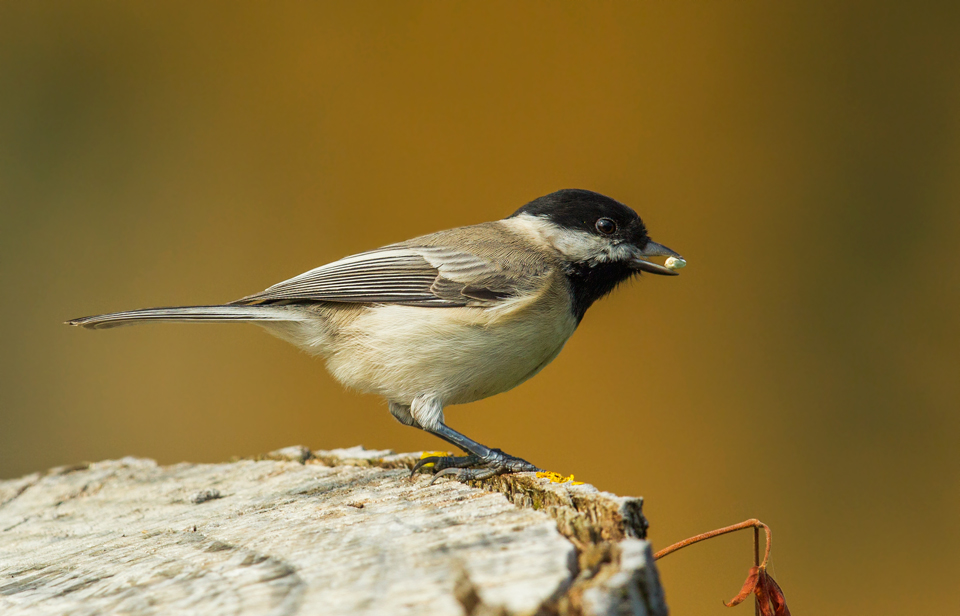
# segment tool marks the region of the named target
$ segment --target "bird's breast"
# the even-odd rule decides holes
[[[380,394],[392,401],[408,404],[419,394],[438,395],[445,405],[471,402],[511,389],[533,376],[555,358],[578,324],[562,285],[551,285],[535,296],[493,309],[468,307],[434,308],[394,305],[371,306],[338,333],[338,342],[328,357],[328,366],[332,374],[345,385],[362,391]]]

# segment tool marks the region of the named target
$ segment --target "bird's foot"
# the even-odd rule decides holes
[[[535,472],[543,470],[523,459],[506,454],[498,449],[492,449],[489,456],[483,457],[472,454],[464,456],[430,456],[422,459],[412,468],[411,477],[419,471],[431,464],[434,475],[430,482],[431,484],[442,476],[452,476],[462,482],[485,479],[496,475],[519,472]]]

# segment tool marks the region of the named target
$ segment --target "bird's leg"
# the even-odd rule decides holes
[[[411,406],[391,401],[388,404],[389,410],[393,417],[402,424],[422,430],[427,431],[413,416]],[[460,446],[445,437],[439,436],[450,444],[456,446]]]
[[[391,414],[397,421],[404,425],[415,427],[419,429],[423,429],[414,418],[411,412],[411,407],[408,405],[404,405],[396,402],[390,401],[388,407]]]
[[[412,475],[428,464],[432,463],[435,474],[433,481],[440,476],[451,475],[461,481],[479,480],[505,473],[542,471],[538,467],[522,459],[506,454],[498,449],[491,449],[450,428],[441,422],[423,429],[467,452],[467,456],[428,457],[421,460],[413,467]]]
[[[433,464],[434,479],[444,475],[452,475],[462,481],[488,478],[495,475],[514,472],[531,472],[541,470],[529,462],[507,454],[498,449],[491,449],[446,426],[444,422],[443,403],[439,397],[428,394],[416,396],[409,406],[396,403],[390,403],[390,410],[401,422],[422,429],[467,452],[467,456],[433,456],[422,459],[412,469],[411,476],[429,464]]]

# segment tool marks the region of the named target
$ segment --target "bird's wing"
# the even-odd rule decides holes
[[[404,244],[391,246],[351,256],[317,268],[273,286],[260,293],[243,298],[231,303],[247,305],[312,301],[356,303],[382,303],[442,307],[469,306],[491,306],[518,294],[514,277],[503,268],[467,252],[434,246],[412,246]]]

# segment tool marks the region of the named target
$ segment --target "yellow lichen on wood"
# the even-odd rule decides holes
[[[551,483],[565,483],[569,482],[573,485],[583,485],[583,482],[575,481],[574,478],[574,474],[566,477],[558,473],[550,471],[544,471],[542,472],[537,472],[536,475],[539,478],[545,478],[549,479]]]
[[[446,457],[451,455],[450,452],[438,451],[434,451],[430,452],[426,451],[421,454],[420,459],[424,459],[432,457]],[[433,466],[435,464],[432,462],[423,465],[424,468]]]

